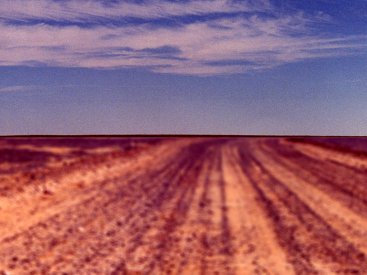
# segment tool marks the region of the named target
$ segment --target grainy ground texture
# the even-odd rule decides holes
[[[297,274],[367,274],[367,138],[207,138],[203,137],[169,138],[4,138],[0,139],[0,275],[33,274],[210,274],[276,274],[280,275]]]

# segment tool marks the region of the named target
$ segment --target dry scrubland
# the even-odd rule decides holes
[[[0,143],[0,274],[236,274],[327,274],[367,274],[367,138],[133,138],[28,138],[1,138]]]

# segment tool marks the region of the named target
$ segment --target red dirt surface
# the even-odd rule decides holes
[[[326,274],[367,274],[367,138],[122,138],[0,138],[0,274],[224,274]]]

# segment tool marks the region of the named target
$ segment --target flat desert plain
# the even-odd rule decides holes
[[[0,138],[0,275],[33,274],[222,274],[306,274],[367,274],[367,138],[235,137],[135,137],[33,138]]]

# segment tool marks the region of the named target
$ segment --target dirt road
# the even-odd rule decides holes
[[[357,144],[357,139],[343,140],[342,145],[327,140],[274,138],[177,138],[154,141],[136,140],[106,141],[103,145],[87,146],[55,143],[0,140],[0,157],[7,155],[0,162],[0,274],[179,274],[326,274],[367,274],[367,149],[367,139],[358,139],[358,150],[347,144]]]

